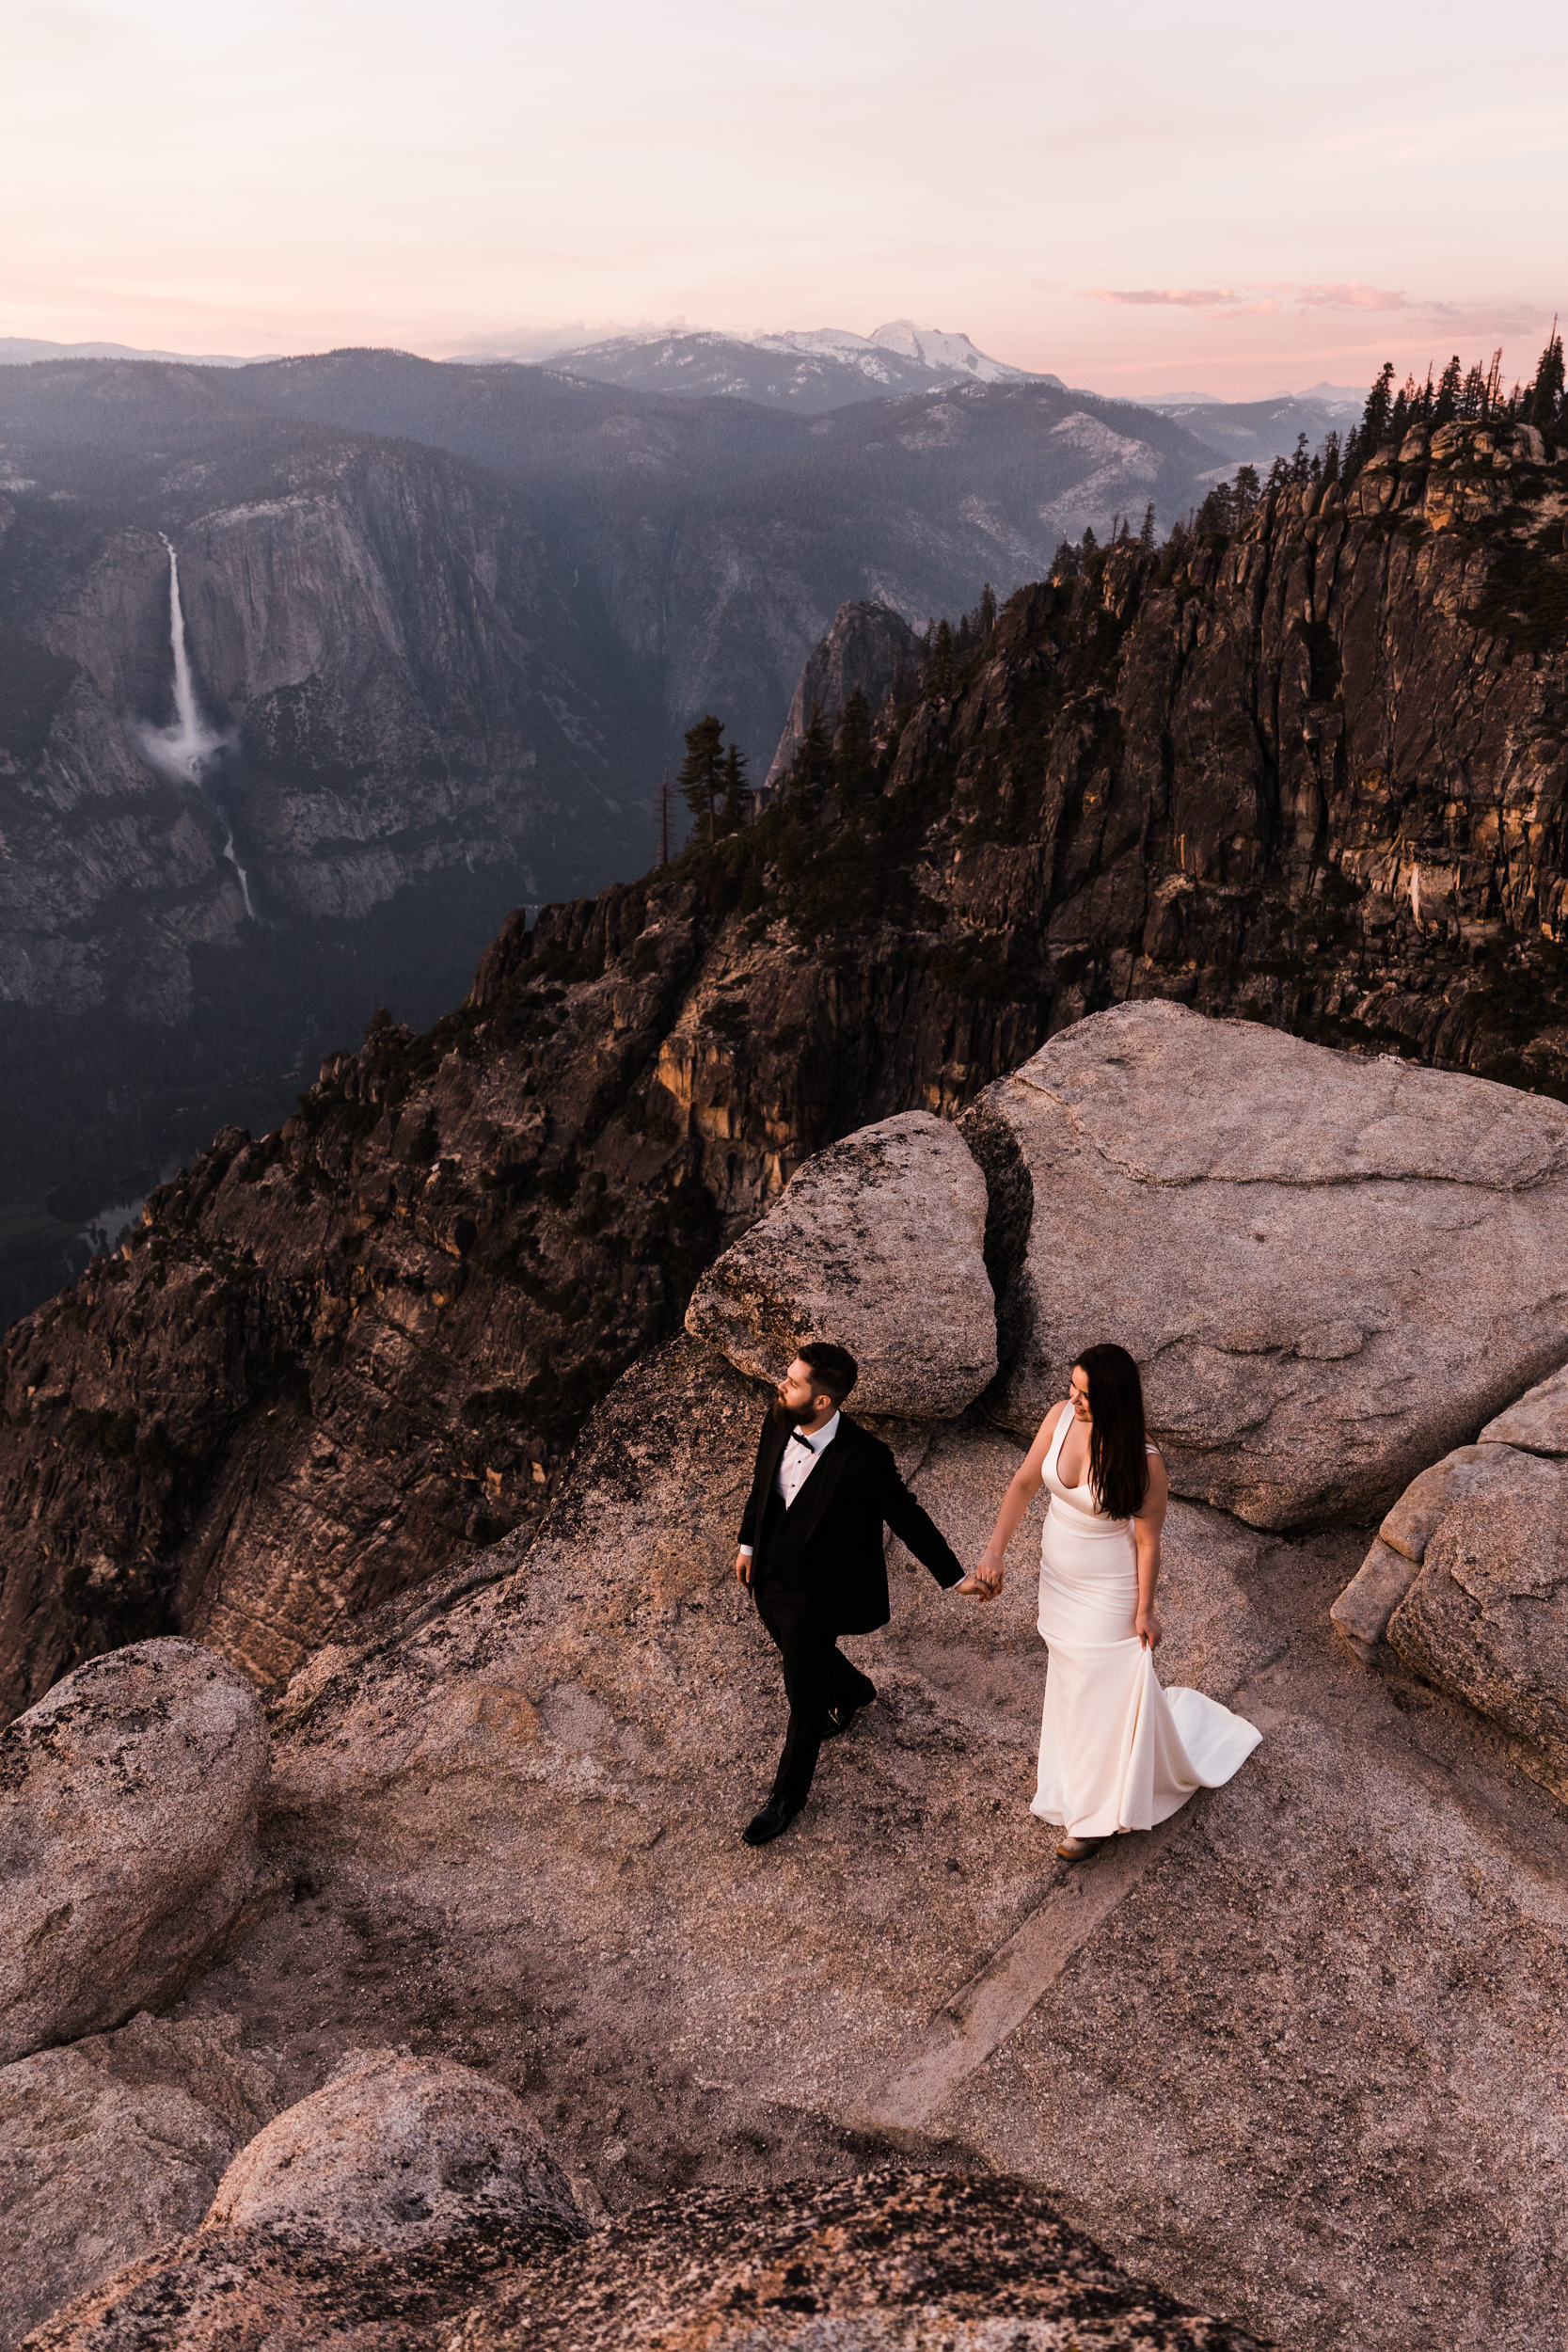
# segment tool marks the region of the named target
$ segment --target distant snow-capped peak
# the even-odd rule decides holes
[[[967,335],[921,326],[907,319],[886,323],[865,337],[842,329],[789,330],[778,335],[758,335],[752,339],[761,346],[839,358],[872,373],[879,354],[892,354],[941,374],[964,373],[982,383],[1023,379],[1026,372],[981,354]]]
[[[881,381],[889,357],[913,363],[942,377],[964,376],[986,383],[1026,379],[1029,372],[997,360],[979,351],[967,335],[919,326],[906,319],[884,324],[868,336],[835,327],[803,330],[733,332],[690,328],[639,330],[597,346],[602,351],[657,347],[673,357],[698,354],[727,342],[768,352],[840,361]]]
[[[882,325],[869,340],[879,346],[917,361],[934,371],[962,372],[982,382],[1022,379],[1026,372],[981,353],[967,335],[921,326],[906,319]]]

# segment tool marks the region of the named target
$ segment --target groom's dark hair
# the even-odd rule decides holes
[[[835,1407],[841,1406],[854,1387],[858,1377],[858,1364],[848,1351],[835,1343],[813,1342],[800,1347],[799,1357],[812,1374],[816,1392],[827,1393]]]

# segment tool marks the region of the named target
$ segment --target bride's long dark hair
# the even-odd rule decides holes
[[[1116,1343],[1099,1343],[1085,1350],[1073,1360],[1086,1376],[1092,1424],[1089,1456],[1089,1481],[1101,1510],[1115,1518],[1132,1518],[1143,1505],[1148,1484],[1145,1411],[1139,1369],[1132,1355]]]

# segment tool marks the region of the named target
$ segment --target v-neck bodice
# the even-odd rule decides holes
[[[1085,1477],[1078,1486],[1069,1486],[1061,1478],[1059,1461],[1068,1430],[1075,1417],[1069,1405],[1062,1413],[1042,1467],[1042,1480],[1051,1497],[1051,1514],[1066,1519],[1074,1531],[1087,1535],[1123,1536],[1132,1525],[1130,1519],[1114,1518],[1099,1509],[1085,1466]],[[1154,1446],[1146,1444],[1146,1454],[1154,1454]]]

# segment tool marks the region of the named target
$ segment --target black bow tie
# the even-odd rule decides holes
[[[811,1440],[798,1429],[793,1429],[789,1435],[788,1442],[798,1442],[807,1447],[808,1450],[815,1453],[816,1449]]]

